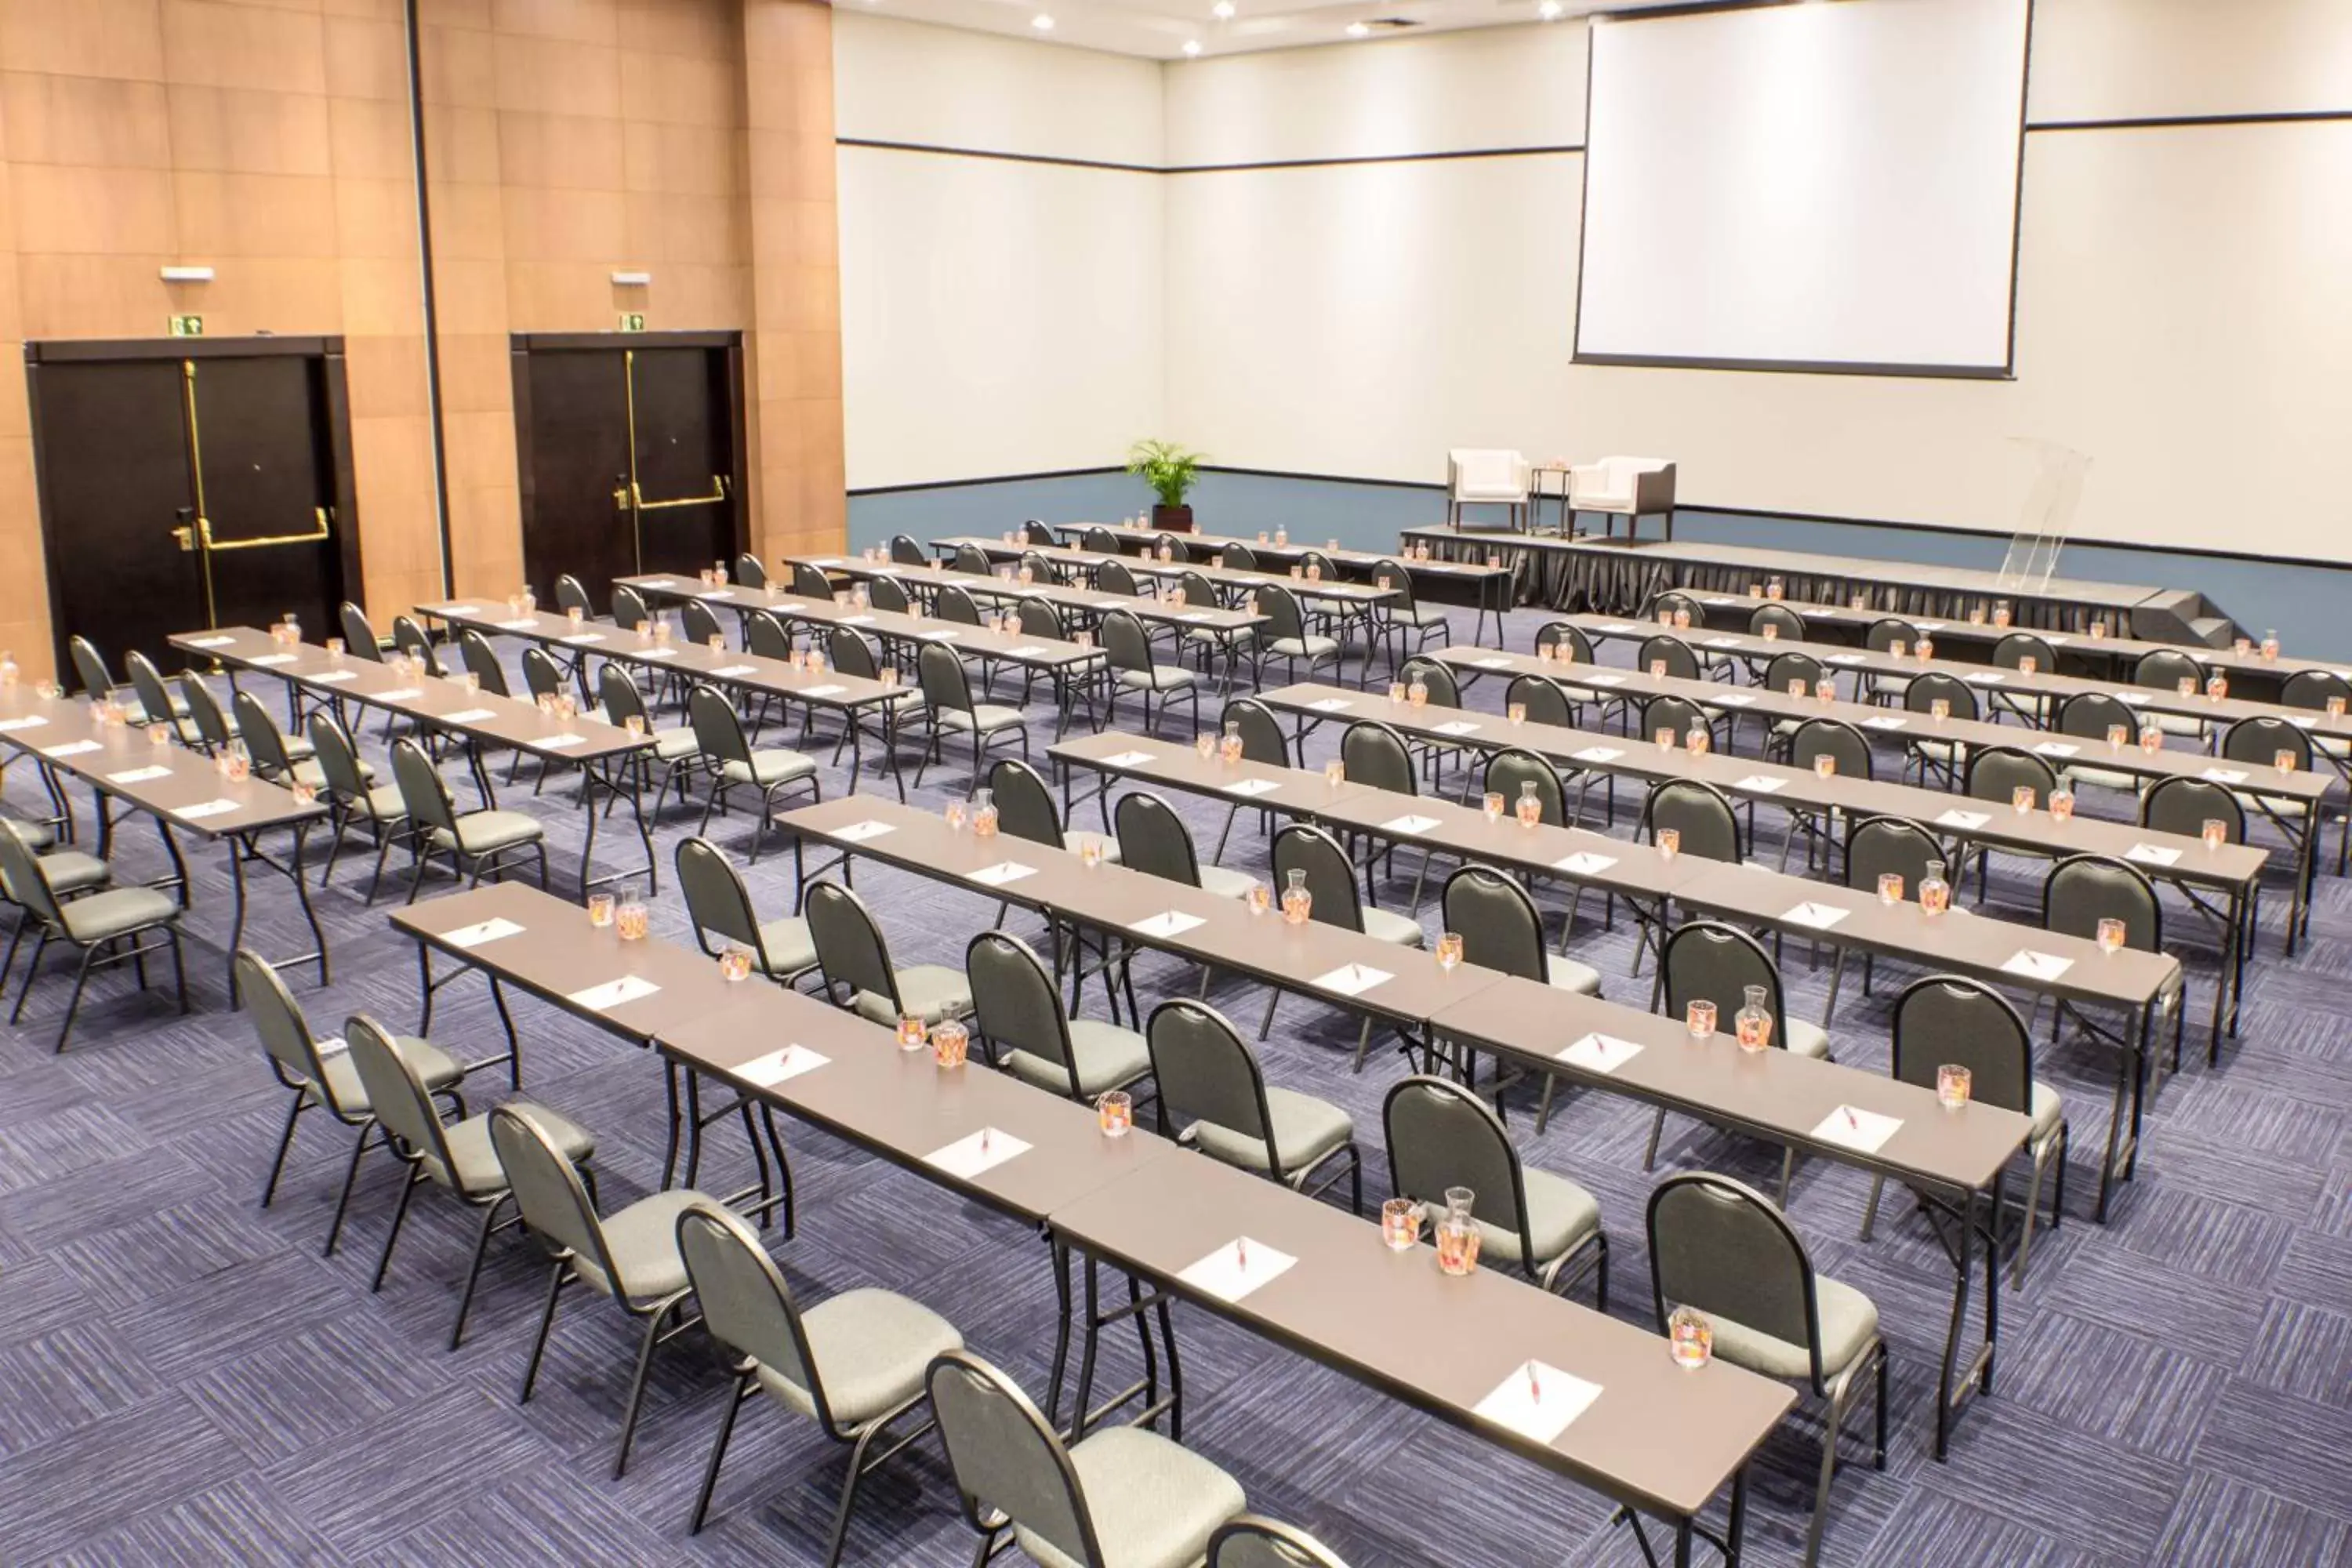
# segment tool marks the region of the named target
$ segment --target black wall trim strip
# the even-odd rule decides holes
[[[841,146],[1160,175],[1284,170],[1357,165],[1565,155],[1582,153],[1581,144],[1540,145],[1187,165],[1155,165],[946,145],[836,136],[836,146]]]
[[[1126,471],[1118,466],[1100,467],[985,476],[977,478],[850,489],[846,493],[851,498],[902,494],[933,490],[953,489],[1034,481],[1115,475]]]
[[[448,509],[448,479],[444,423],[444,395],[438,360],[438,322],[422,83],[422,46],[419,0],[407,0],[404,9],[408,72],[408,104],[414,160],[414,178],[420,245],[418,259],[421,272],[421,322],[425,351],[429,432],[434,468],[436,517],[441,572],[441,592],[445,596],[455,593],[454,552]]]
[[[1571,356],[1574,363],[1613,367],[1809,374],[1843,374],[1927,379],[2014,380],[2014,372],[2007,366],[1969,367],[1926,364],[1727,359],[1627,355],[1578,352]],[[2012,281],[2012,342],[2015,289]]]
[[[836,146],[952,156],[1108,171],[1158,174],[1167,172],[1160,166],[1042,154],[870,139],[836,136]]]
[[[2032,122],[2025,127],[2029,132],[2193,128],[2304,123],[2352,121],[2352,109],[2341,110],[2241,113],[2198,116],[2167,116]]]

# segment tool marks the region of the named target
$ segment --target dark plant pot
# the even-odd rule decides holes
[[[1191,532],[1194,529],[1192,510],[1189,505],[1178,506],[1155,505],[1152,510],[1151,520],[1153,528],[1168,531]]]

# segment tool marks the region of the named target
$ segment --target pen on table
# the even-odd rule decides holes
[[[989,1154],[991,1140],[990,1128],[984,1127],[981,1131],[979,1142],[979,1151],[983,1158]]]
[[[1541,1399],[1541,1391],[1536,1363],[1531,1361],[1526,1366],[1528,1382],[1531,1402],[1539,1404]]]
[[[1850,1127],[1859,1131],[1859,1123],[1851,1108],[1841,1106],[1841,1110]]]
[[[1242,1272],[1246,1274],[1248,1268],[1245,1238],[1237,1238],[1235,1244],[1237,1266]]]

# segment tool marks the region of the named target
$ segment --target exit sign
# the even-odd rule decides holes
[[[201,337],[204,331],[203,318],[197,314],[171,315],[169,321],[170,335],[173,337]]]
[[[641,312],[625,312],[619,315],[619,331],[625,333],[632,332],[642,332],[646,331],[646,315]]]

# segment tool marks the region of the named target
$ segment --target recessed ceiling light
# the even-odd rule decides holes
[[[1548,22],[1559,19],[1564,12],[1560,0],[1542,0],[1538,8],[1538,15],[1541,19]]]
[[[1182,47],[1182,52],[1189,57],[1196,57],[1201,54],[1202,47],[1198,39],[1185,41]]]
[[[1040,31],[1049,31],[1055,26],[1055,20],[1052,16],[1041,13],[1032,17],[1031,26]]]
[[[1370,28],[1367,24],[1360,21],[1349,25],[1346,30],[1347,36],[1353,38],[1362,38],[1370,36]]]
[[[1236,7],[1233,0],[1216,0],[1212,8],[1213,16],[1221,20],[1233,18],[1236,13]]]

